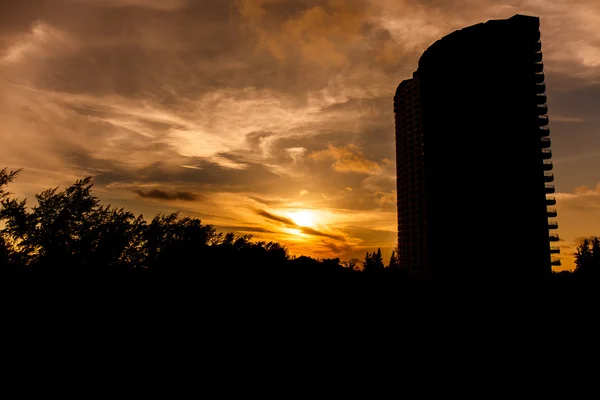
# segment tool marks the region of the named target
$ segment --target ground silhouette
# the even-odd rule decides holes
[[[278,243],[253,240],[251,235],[240,236],[217,232],[213,225],[202,223],[200,219],[181,216],[177,214],[158,215],[149,221],[121,208],[101,205],[99,199],[92,194],[93,181],[90,177],[79,180],[65,190],[49,189],[36,195],[36,205],[30,206],[27,201],[15,198],[6,187],[17,178],[19,171],[10,171],[5,168],[0,173],[0,271],[57,277],[68,280],[82,276],[119,278],[135,276],[173,282],[218,282],[260,288],[271,287],[274,280],[299,287],[320,286],[325,289],[355,290],[356,285],[382,293],[414,289],[448,288],[449,282],[431,282],[413,281],[405,275],[395,252],[385,266],[380,251],[367,253],[362,266],[335,258],[317,259],[305,256],[291,256],[285,246]],[[483,289],[495,286],[568,288],[596,286],[600,269],[600,242],[596,239],[581,245],[576,256],[578,268],[573,272],[554,273],[544,282],[521,281],[518,265],[494,272],[492,279],[484,282],[474,280],[452,281],[451,285]],[[480,263],[485,269],[485,259]]]

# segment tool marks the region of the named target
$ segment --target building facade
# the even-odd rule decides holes
[[[398,248],[401,265],[410,275],[426,277],[484,277],[512,268],[525,277],[536,279],[550,274],[552,265],[559,264],[550,257],[559,250],[551,245],[559,238],[551,232],[559,226],[549,218],[556,217],[556,210],[548,207],[555,204],[550,144],[540,36],[540,20],[535,17],[518,15],[506,20],[493,20],[457,31],[436,42],[424,53],[412,78],[401,83],[394,98],[396,133],[398,212]]]

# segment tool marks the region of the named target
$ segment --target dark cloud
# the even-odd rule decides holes
[[[139,196],[143,198],[163,200],[170,201],[180,200],[181,201],[198,201],[206,198],[202,195],[190,192],[174,191],[158,189],[144,190],[138,189],[133,191],[135,193]]]
[[[262,210],[256,210],[256,214],[273,221],[282,223],[288,226],[297,227],[296,223],[289,218],[275,215],[266,211]]]
[[[277,233],[272,230],[266,229],[261,227],[253,226],[216,226],[217,230],[224,232],[236,232],[249,233],[247,232],[254,233],[265,233],[272,234]]]
[[[322,242],[332,253],[337,254],[347,253],[353,250],[354,248],[353,246],[349,244],[345,244],[339,245],[323,240]]]
[[[333,234],[320,231],[307,227],[298,227],[303,233],[315,236],[331,238],[332,239],[340,241],[345,242],[346,239],[341,235]]]
[[[277,205],[281,205],[283,202],[282,200],[274,200],[266,199],[261,197],[255,196],[248,196],[248,198],[264,205],[273,206]]]
[[[136,168],[118,161],[98,158],[86,151],[82,150],[64,152],[64,161],[95,177],[95,182],[100,185],[112,185],[119,183],[135,182],[145,184],[176,184],[180,186],[192,187],[206,193],[218,191],[229,192],[244,192],[249,191],[268,192],[274,187],[291,187],[293,183],[280,175],[275,174],[266,166],[257,163],[247,164],[245,168],[240,170],[221,167],[206,160],[195,158],[180,158],[167,147],[163,146],[161,153],[165,159],[179,159],[180,163],[175,164],[162,162],[156,162],[149,165]],[[156,149],[156,145],[150,145],[147,154]],[[191,165],[195,168],[186,168],[181,165]]]

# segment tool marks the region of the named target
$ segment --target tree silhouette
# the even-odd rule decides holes
[[[600,239],[597,237],[593,237],[590,242],[587,238],[578,246],[575,256],[575,263],[576,265],[575,274],[589,278],[593,278],[592,281],[595,281],[600,275]]]
[[[350,271],[355,271],[357,268],[357,264],[356,262],[351,260],[352,261],[345,261],[342,265],[342,266]]]
[[[370,273],[375,272],[379,272],[383,271],[384,267],[381,249],[379,248],[377,252],[369,253],[368,251],[366,254],[365,261],[363,266],[365,272]]]
[[[8,171],[6,167],[0,171],[0,226],[3,226],[0,230],[0,270],[5,270],[20,264],[22,246],[21,245],[26,215],[25,212],[25,202],[10,198],[11,193],[6,191],[6,186],[15,180],[21,170]]]
[[[592,259],[592,253],[590,249],[590,244],[587,238],[577,247],[575,255],[575,261],[576,267],[575,272],[580,273],[586,273],[590,270]]]
[[[399,270],[400,268],[399,259],[395,250],[392,251],[392,252],[388,266],[388,268],[389,268],[393,270]]]
[[[592,252],[590,264],[590,268],[596,273],[600,270],[600,240],[597,236],[592,239],[591,246],[592,248],[591,252]]]
[[[73,274],[112,272],[135,271],[148,276],[181,276],[181,281],[196,282],[195,278],[202,279],[224,273],[227,277],[242,276],[245,285],[247,278],[260,277],[253,282],[269,282],[271,277],[283,273],[293,272],[295,281],[304,275],[313,283],[315,274],[321,277],[330,273],[336,278],[360,275],[355,262],[341,262],[339,258],[317,259],[305,256],[290,256],[287,248],[276,242],[256,241],[251,234],[238,236],[233,233],[219,233],[213,225],[205,224],[198,218],[183,217],[176,213],[166,215],[160,214],[148,221],[141,215],[137,216],[122,209],[101,205],[99,199],[92,194],[92,178],[81,179],[61,192],[57,187],[35,195],[36,205],[29,207],[26,200],[15,199],[6,188],[20,173],[3,169],[0,173],[0,271],[44,271]],[[556,285],[585,284],[598,282],[590,277],[600,275],[600,238],[585,239],[576,250],[576,273],[562,272],[554,275]],[[387,268],[384,268],[381,249],[366,254],[362,272],[386,283],[393,282],[388,288],[399,288],[396,284],[410,282],[410,277],[398,272],[400,268],[397,249],[393,251]]]

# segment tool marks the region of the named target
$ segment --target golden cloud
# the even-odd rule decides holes
[[[387,192],[383,192],[379,191],[372,194],[372,197],[374,197],[377,199],[377,203],[382,206],[387,205],[385,204],[396,205],[397,203],[397,195],[396,191]]]
[[[379,174],[382,170],[381,166],[377,163],[366,159],[363,153],[354,145],[350,145],[343,147],[338,147],[330,145],[327,150],[317,151],[310,154],[309,157],[315,160],[332,159],[334,160],[333,169],[339,172],[353,172],[371,174]]]
[[[291,56],[298,55],[306,62],[327,66],[340,67],[346,64],[348,60],[344,52],[360,40],[364,24],[369,18],[369,12],[366,2],[345,0],[328,0],[323,4],[313,5],[309,2],[305,9],[289,18],[279,19],[269,13],[269,5],[284,2],[275,0],[243,0],[238,3],[239,10],[246,22],[247,27],[259,34],[258,48],[267,51],[275,58],[282,61],[287,59]]]

